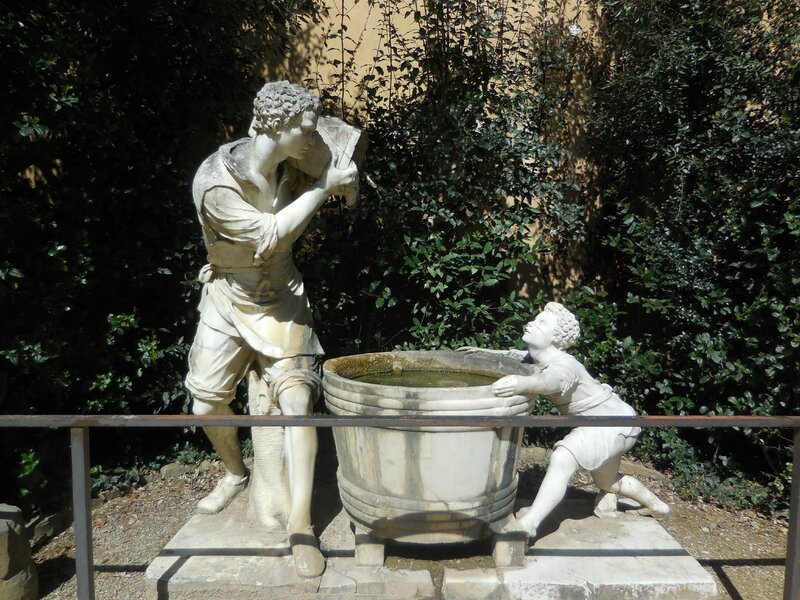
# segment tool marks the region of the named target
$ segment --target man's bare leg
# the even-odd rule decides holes
[[[325,568],[325,561],[318,547],[311,521],[311,501],[313,488],[314,470],[318,444],[316,429],[309,427],[286,427],[285,450],[287,458],[291,493],[291,507],[288,523],[289,538],[297,574],[303,577],[315,577],[321,575]],[[279,393],[278,401],[283,415],[307,415],[311,413],[312,403],[310,390],[304,385],[296,385]]]
[[[242,458],[241,448],[238,438],[237,427],[205,427],[204,431],[218,453],[225,468],[226,473],[211,493],[198,502],[197,511],[202,514],[216,514],[224,508],[246,487],[248,479],[247,471]],[[208,403],[196,400],[193,404],[193,412],[197,415],[234,415],[232,410],[226,403]]]

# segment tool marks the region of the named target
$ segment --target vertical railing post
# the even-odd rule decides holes
[[[797,523],[800,519],[800,428],[794,430],[793,465],[789,517],[789,525],[785,571],[784,600],[800,600],[800,523]]]
[[[89,428],[70,428],[71,440],[73,510],[75,536],[77,589],[78,600],[94,600],[94,587],[91,510],[90,501],[91,483],[89,465]]]

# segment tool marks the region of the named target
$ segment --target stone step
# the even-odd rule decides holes
[[[478,600],[566,599],[647,598],[651,600],[705,600],[715,598],[716,588],[712,577],[652,518],[622,513],[617,518],[602,519],[592,516],[593,504],[590,500],[566,501],[541,527],[542,534],[528,551],[522,568],[454,568],[453,563],[470,565],[470,561],[408,561],[410,568],[360,567],[355,565],[353,533],[346,515],[341,511],[323,529],[320,546],[327,561],[326,573],[316,579],[301,579],[295,575],[285,534],[264,532],[248,517],[244,500],[238,499],[220,515],[194,515],[148,567],[146,574],[152,599],[187,600],[219,599],[232,600],[353,600],[414,599]],[[444,578],[432,576],[432,572],[441,573],[443,564]]]

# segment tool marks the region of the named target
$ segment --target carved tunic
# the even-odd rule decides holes
[[[200,166],[193,183],[193,197],[202,228],[209,261],[200,272],[200,280],[205,284],[200,304],[201,320],[212,329],[241,338],[259,354],[276,360],[298,356],[321,355],[323,351],[312,328],[312,317],[301,276],[294,264],[291,249],[276,252],[277,230],[274,207],[289,198],[300,175],[284,163],[280,167],[276,199],[265,199],[237,164],[233,153],[236,147],[248,140],[240,140],[223,146]]]
[[[599,392],[590,396],[576,399],[575,391],[583,378],[590,377],[577,360],[567,354],[563,359],[547,368],[558,372],[564,386],[561,393],[547,396],[549,400],[564,414],[595,416],[632,416],[636,414],[633,408],[619,398],[607,384],[602,384]],[[641,430],[637,427],[579,427],[574,429],[563,439],[555,444],[569,450],[581,467],[589,471],[596,470],[610,459],[618,460],[621,455],[632,448]]]

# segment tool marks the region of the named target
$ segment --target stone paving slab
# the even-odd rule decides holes
[[[555,531],[539,538],[526,554],[526,566],[518,569],[488,570],[484,569],[460,570],[445,568],[442,594],[446,600],[488,599],[493,600],[554,599],[585,600],[637,600],[645,598],[655,600],[700,600],[716,598],[716,587],[712,577],[652,518],[628,514],[621,514],[615,519],[601,519],[591,516],[578,519],[563,519]]]
[[[608,520],[592,516],[592,502],[566,501],[558,512],[542,525],[542,537],[529,549],[523,568],[461,570],[445,566],[441,590],[436,590],[429,571],[354,566],[354,539],[347,516],[341,511],[326,524],[320,537],[322,550],[327,560],[326,572],[318,579],[301,579],[295,575],[285,534],[264,532],[247,516],[243,499],[237,501],[220,515],[194,515],[148,567],[146,577],[154,599],[185,600],[390,600],[443,598],[447,600],[642,600],[701,600],[715,598],[716,590],[712,577],[653,519],[625,513]]]
[[[147,569],[145,576],[154,600],[284,600],[288,598],[295,600],[375,600],[413,598],[433,598],[435,592],[430,572],[422,570],[394,570],[383,567],[355,567],[354,562],[354,538],[346,515],[342,511],[326,526],[320,538],[320,546],[327,559],[327,569],[320,578],[300,579],[295,573],[285,533],[264,531],[247,515],[244,500],[238,500],[220,515],[194,515],[165,547]]]

